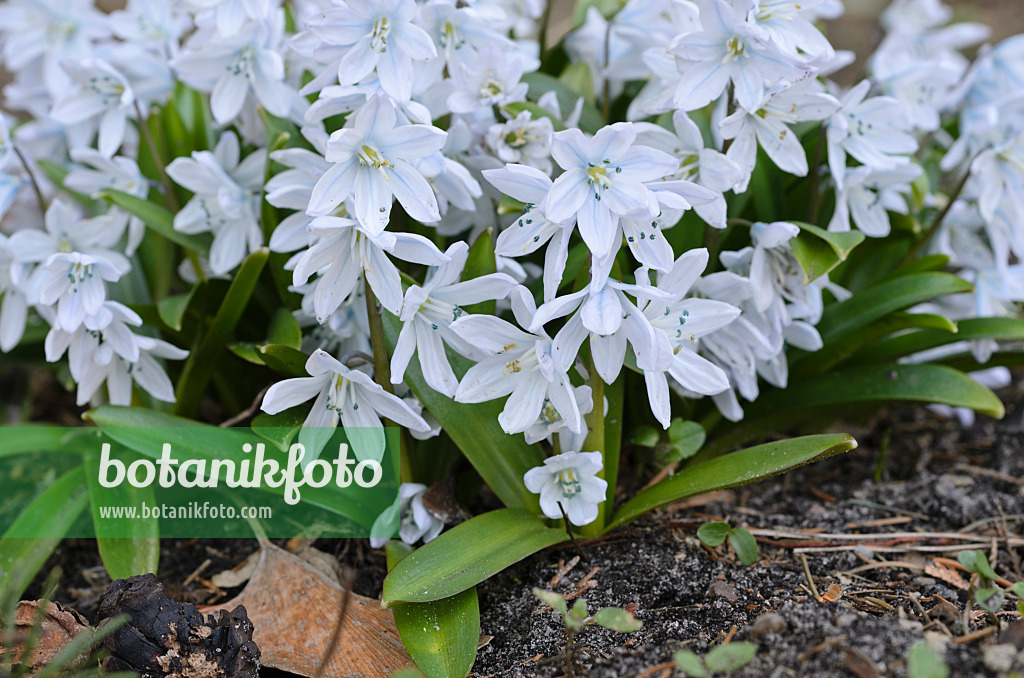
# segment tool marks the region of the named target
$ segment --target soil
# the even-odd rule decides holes
[[[977,608],[967,630],[961,620],[969,592],[942,579],[951,573],[927,574],[920,569],[935,556],[955,558],[955,545],[938,538],[905,541],[889,534],[963,532],[992,538],[982,545],[998,573],[1011,581],[1024,581],[1024,548],[1006,548],[1004,539],[1024,532],[1024,382],[1001,393],[1009,414],[1000,423],[982,417],[969,429],[920,407],[893,408],[853,433],[861,445],[857,450],[760,484],[697,498],[672,506],[602,538],[553,548],[519,563],[480,585],[482,643],[473,676],[565,676],[565,637],[560,620],[531,593],[534,586],[556,591],[572,600],[581,594],[593,612],[604,606],[626,607],[645,625],[637,634],[618,634],[591,626],[577,638],[576,675],[669,677],[673,653],[684,647],[700,655],[722,643],[750,640],[758,644],[758,655],[734,676],[905,676],[908,648],[925,638],[942,653],[954,676],[992,676],[983,654],[998,636],[963,636],[985,631],[989,622]],[[240,589],[217,589],[208,578],[240,563],[256,549],[256,540],[163,540],[159,576],[170,598],[192,603],[214,603],[232,598]],[[42,572],[57,564],[66,572],[56,598],[94,621],[99,597],[109,582],[91,540],[64,540]],[[314,545],[356,571],[355,593],[378,596],[385,571],[384,555],[363,540],[319,540]],[[710,549],[695,539],[696,528],[714,519],[753,529],[759,541],[759,561],[745,568],[727,548]],[[819,602],[813,595],[797,548],[802,548],[818,593],[842,591],[837,602]],[[828,535],[879,535],[860,546]],[[1013,603],[1007,602],[1002,620],[1014,621]]]

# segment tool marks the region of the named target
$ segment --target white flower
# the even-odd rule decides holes
[[[314,187],[307,212],[315,217],[329,214],[347,198],[352,197],[355,217],[366,232],[380,235],[389,221],[392,202],[395,197],[410,216],[422,222],[433,222],[440,219],[437,201],[426,179],[408,161],[423,158],[441,149],[445,142],[446,132],[429,125],[398,125],[394,106],[385,94],[377,93],[355,114],[353,126],[333,132],[327,146],[326,159],[335,164],[326,171]]]
[[[184,233],[212,232],[214,238],[210,253],[210,267],[217,276],[226,273],[239,264],[247,254],[263,246],[263,236],[259,221],[259,203],[266,162],[266,150],[255,151],[240,162],[240,151],[238,139],[232,131],[223,133],[214,151],[193,151],[191,158],[177,157],[167,168],[168,175],[176,182],[194,193],[193,197],[174,218],[174,228]]]
[[[701,108],[719,97],[731,81],[737,102],[746,110],[752,111],[763,98],[766,81],[772,83],[782,79],[799,80],[807,70],[792,56],[782,51],[771,38],[771,34],[760,26],[748,22],[725,0],[697,0],[703,31],[680,35],[670,48],[670,53],[676,56],[678,69],[683,74],[676,87],[674,100],[676,107],[687,111]]]
[[[918,165],[908,163],[889,171],[875,171],[865,165],[848,170],[844,183],[844,187],[836,192],[836,207],[828,226],[829,231],[849,231],[851,226],[851,216],[858,229],[870,237],[887,237],[890,232],[889,211],[907,214],[908,208],[905,196],[911,192],[910,183],[923,171]]]
[[[506,163],[519,163],[536,168],[547,174],[551,174],[552,166],[550,158],[552,134],[554,130],[550,119],[545,116],[533,121],[531,111],[522,111],[514,118],[503,123],[496,123],[491,125],[485,137],[485,141],[499,159]]]
[[[749,179],[756,163],[758,145],[762,148],[772,161],[782,170],[798,176],[807,176],[808,166],[806,155],[798,137],[791,127],[795,123],[827,118],[839,108],[839,102],[830,95],[812,88],[817,82],[809,79],[791,85],[784,81],[777,84],[751,109],[737,111],[719,123],[719,130],[723,138],[734,140],[726,153],[744,172],[744,180],[737,185],[736,190],[741,192],[746,190]]]
[[[399,535],[403,542],[411,545],[422,539],[424,544],[437,537],[444,527],[444,521],[436,517],[427,510],[423,503],[423,497],[428,489],[426,485],[415,483],[402,483],[399,489],[399,497],[401,504],[401,523]]]
[[[607,488],[607,481],[596,476],[603,467],[601,452],[580,452],[570,451],[546,459],[543,466],[533,468],[523,476],[527,489],[540,495],[540,506],[546,517],[553,519],[562,519],[562,509],[572,524],[582,526],[593,522],[598,516],[600,503],[604,501]]]
[[[135,160],[122,156],[110,158],[100,152],[90,148],[83,147],[71,150],[71,159],[89,168],[73,169],[64,178],[64,187],[79,192],[94,198],[99,198],[102,191],[106,189],[113,189],[145,199],[149,189],[149,182],[142,174]],[[132,255],[142,240],[145,230],[145,224],[141,219],[126,212],[115,206],[111,206],[106,214],[113,216],[127,228],[128,235],[125,251],[128,256]]]
[[[451,325],[451,330],[470,344],[493,354],[470,368],[463,377],[455,394],[455,402],[478,403],[509,396],[498,420],[506,434],[521,433],[533,426],[546,405],[552,406],[562,417],[571,431],[578,432],[583,424],[572,385],[565,370],[552,359],[551,339],[541,330],[535,333],[526,332],[495,316],[471,315],[461,318]],[[529,326],[536,311],[530,294],[519,287],[519,294],[513,293],[512,301],[513,311],[520,325]]]
[[[359,459],[381,459],[385,446],[381,416],[412,430],[425,432],[430,430],[429,425],[400,398],[387,392],[364,373],[349,368],[322,350],[318,349],[307,359],[305,368],[310,377],[289,379],[273,385],[264,396],[261,407],[264,412],[275,414],[315,398],[313,405],[303,424],[303,430],[310,429],[306,434],[316,436],[316,429],[334,429],[340,423],[348,432],[354,451]],[[311,460],[308,452],[304,461]]]
[[[561,223],[576,217],[581,236],[594,256],[603,259],[617,250],[617,223],[620,217],[637,216],[654,218],[659,210],[656,196],[644,184],[673,173],[679,166],[678,160],[661,151],[645,146],[634,146],[636,132],[631,123],[617,123],[600,129],[594,137],[588,138],[576,128],[553,134],[552,157],[566,171],[555,180],[543,203],[542,210],[550,221]]]
[[[49,116],[66,125],[89,123],[98,129],[98,148],[105,157],[112,157],[124,140],[128,115],[134,116],[135,97],[132,88],[124,76],[110,64],[100,59],[88,59],[81,62],[66,61],[61,65],[78,87],[69,94],[58,99]]]
[[[910,126],[903,103],[890,97],[876,97],[866,98],[871,86],[870,82],[865,80],[853,88],[842,97],[840,109],[830,119],[827,125],[828,153],[829,167],[837,186],[841,189],[845,175],[847,154],[873,169],[888,170],[909,161],[904,155],[917,151],[917,141],[909,133]]]
[[[490,46],[495,46],[507,51],[515,50],[515,44],[500,32],[481,7],[468,5],[458,4],[453,0],[430,0],[421,7],[423,26],[440,50],[448,64],[471,63],[478,53]]]
[[[293,284],[301,287],[315,272],[320,274],[313,292],[313,306],[318,323],[324,323],[355,289],[362,274],[382,306],[396,315],[401,311],[402,291],[400,272],[385,254],[391,254],[403,260],[429,265],[440,265],[448,259],[432,242],[417,234],[383,232],[377,235],[370,234],[354,221],[338,217],[318,217],[309,224],[310,230],[319,240],[298,258],[293,274]]]
[[[212,14],[218,32],[222,37],[227,38],[235,35],[247,21],[258,21],[264,19],[271,11],[275,4],[269,0],[186,0],[186,4],[202,12]]]
[[[680,166],[672,178],[693,182],[710,190],[717,194],[711,203],[694,205],[694,209],[703,220],[713,227],[721,229],[726,227],[726,202],[723,194],[732,188],[743,179],[743,170],[727,156],[712,148],[706,148],[699,128],[684,111],[676,111],[673,115],[674,134],[667,129],[651,123],[634,123],[638,132],[637,142],[663,151],[682,159]]]
[[[514,279],[504,273],[494,273],[470,280],[459,282],[468,257],[469,247],[465,242],[459,241],[450,246],[445,254],[450,257],[449,261],[430,271],[423,286],[413,285],[406,292],[400,316],[403,326],[396,343],[391,363],[391,380],[393,384],[401,383],[413,353],[418,351],[420,368],[428,385],[436,391],[450,397],[455,397],[458,382],[445,353],[446,343],[464,355],[473,355],[474,349],[450,329],[450,325],[464,314],[463,307],[485,301],[505,298],[517,284]]]
[[[55,305],[57,309],[57,318],[63,328],[72,331],[78,328],[87,317],[97,314],[106,299],[106,282],[116,282],[126,271],[117,268],[107,260],[76,252],[53,254],[34,271],[30,287],[35,293],[31,295],[32,302],[49,306]]]
[[[0,294],[2,294],[2,305],[0,305],[0,351],[9,352],[19,343],[24,333],[27,320],[28,304],[24,292],[15,282],[16,278],[25,279],[25,273],[18,275],[14,269],[28,265],[16,263],[13,251],[9,248],[9,241],[6,236],[0,235]]]
[[[188,85],[200,91],[211,93],[210,104],[214,120],[223,125],[231,122],[242,112],[250,92],[268,112],[280,117],[288,116],[296,94],[283,80],[285,74],[283,60],[277,50],[282,40],[284,19],[282,10],[270,12],[265,21],[254,22],[228,38],[214,31],[201,29],[190,37],[183,52],[171,62],[179,78]]]
[[[270,178],[265,187],[267,202],[276,207],[298,211],[288,216],[280,222],[271,236],[269,246],[271,251],[280,253],[291,252],[309,246],[313,239],[307,228],[313,218],[305,213],[316,182],[332,166],[321,154],[301,148],[288,148],[270,152],[270,159],[288,168]]]
[[[525,441],[531,445],[543,440],[550,440],[553,436],[558,435],[564,449],[574,449],[570,447],[565,447],[565,438],[581,437],[578,444],[582,444],[586,437],[587,429],[585,418],[579,433],[570,431],[566,421],[550,401],[546,401],[538,419],[524,433]],[[584,417],[593,410],[593,401],[591,388],[585,384],[574,388],[574,394],[580,414]]]
[[[408,101],[412,94],[414,75],[413,61],[424,62],[437,56],[437,51],[429,35],[416,24],[419,11],[415,0],[335,0],[335,6],[307,21],[307,28],[322,42],[321,51],[332,56],[332,68],[336,69],[338,81],[341,85],[355,85],[376,70],[383,91],[400,101]]]
[[[533,252],[550,242],[545,254],[543,279],[545,302],[553,299],[561,282],[568,255],[568,245],[575,222],[574,216],[561,223],[551,221],[545,216],[543,205],[553,183],[547,175],[533,167],[510,164],[501,169],[483,170],[483,176],[503,193],[525,204],[525,212],[500,233],[495,244],[496,255],[504,257],[519,257]]]
[[[470,114],[479,110],[525,100],[528,84],[520,82],[523,72],[537,63],[527,63],[525,59],[514,52],[510,54],[495,47],[490,47],[475,57],[471,63],[460,63],[452,77],[456,89],[447,97],[447,105],[453,113]]]
[[[833,48],[825,37],[813,24],[818,8],[828,0],[757,0],[752,13],[755,23],[769,32],[775,42],[792,56],[802,57],[801,53],[816,57],[827,57],[833,53]]]

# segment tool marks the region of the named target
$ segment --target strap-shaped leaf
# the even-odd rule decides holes
[[[143,221],[147,227],[158,233],[170,241],[192,250],[204,256],[209,255],[210,239],[201,236],[185,234],[174,229],[173,224],[174,215],[167,209],[152,202],[124,192],[113,189],[107,189],[102,192],[101,196]]]
[[[892,312],[904,309],[926,300],[945,295],[970,292],[974,287],[968,282],[951,274],[932,272],[927,272],[903,276],[885,281],[859,292],[846,301],[827,307],[817,327],[826,345],[837,339],[862,328]]]
[[[844,434],[828,434],[803,437],[763,444],[696,464],[646,490],[642,491],[623,505],[608,526],[609,530],[627,523],[644,513],[660,506],[693,496],[755,482],[809,463],[853,449],[858,445],[851,436]]]
[[[419,669],[429,678],[464,678],[471,670],[475,660],[480,633],[480,618],[477,592],[475,587],[471,587],[453,596],[434,601],[419,603],[398,603],[393,606],[395,623],[404,645]]]
[[[385,579],[381,603],[386,608],[397,602],[423,602],[447,598],[474,586],[507,567],[544,548],[568,540],[565,530],[548,527],[532,513],[519,509],[501,509],[477,516],[453,528],[402,559]]]
[[[957,322],[958,331],[954,334],[933,329],[928,329],[892,337],[865,349],[856,355],[858,360],[890,360],[922,351],[958,342],[982,339],[991,339],[1003,341],[1024,341],[1024,319],[1014,318],[972,318]]]

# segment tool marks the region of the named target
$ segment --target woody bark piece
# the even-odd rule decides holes
[[[54,658],[76,635],[89,626],[86,620],[74,610],[66,608],[55,602],[48,603],[42,621],[39,637],[30,657],[26,662],[21,656],[22,648],[21,644],[30,633],[38,615],[41,601],[19,601],[15,614],[16,638],[13,648],[13,664],[23,663],[29,666],[31,674],[39,671],[51,662]],[[88,651],[76,658],[76,661],[85,660],[88,655]],[[0,646],[0,656],[5,654],[6,648]]]
[[[151,573],[113,582],[101,599],[98,614],[101,626],[120,614],[128,617],[127,622],[105,639],[104,646],[111,654],[105,667],[110,671],[133,671],[154,677],[225,678],[257,678],[259,674],[260,650],[252,638],[253,626],[243,606],[203,616],[192,604],[184,604],[169,600],[164,594],[164,587]]]
[[[382,609],[378,600],[349,593],[347,607],[336,646],[330,647],[344,596],[343,590],[337,583],[301,559],[268,542],[263,542],[257,568],[246,587],[236,598],[218,606],[200,608],[206,611],[244,605],[256,628],[253,636],[262,651],[262,664],[310,678],[316,675],[324,656],[329,660],[320,675],[335,678],[384,678],[413,662],[400,641],[391,611]]]

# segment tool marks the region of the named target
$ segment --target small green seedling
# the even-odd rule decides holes
[[[958,560],[967,570],[975,575],[971,580],[971,591],[975,603],[987,613],[991,622],[998,627],[997,613],[1002,609],[1006,591],[997,585],[996,581],[1001,579],[991,566],[983,551],[977,550],[961,552],[958,556]],[[1024,587],[1018,584],[1010,590],[1020,597],[1018,591]],[[1019,603],[1017,608],[1023,607]]]
[[[639,426],[633,431],[632,441],[634,445],[655,449],[658,457],[665,462],[674,464],[692,457],[702,448],[706,438],[706,434],[703,428],[695,422],[676,418],[671,421],[664,440],[662,433],[656,428],[649,426]]]
[[[757,645],[751,642],[735,642],[716,647],[709,651],[703,659],[693,652],[688,650],[677,651],[673,657],[677,667],[683,675],[695,678],[706,678],[714,674],[728,674],[746,665],[757,655]]]
[[[534,587],[533,592],[542,601],[561,614],[567,636],[567,643],[565,651],[567,674],[570,678],[574,676],[572,663],[575,637],[588,626],[596,625],[622,633],[629,633],[637,631],[642,627],[642,622],[638,620],[628,611],[622,608],[608,607],[600,609],[593,616],[589,615],[587,605],[583,598],[578,598],[570,610],[565,600],[560,594]]]
[[[731,526],[725,522],[710,522],[700,527],[697,532],[697,536],[700,541],[711,548],[716,548],[724,543],[727,539],[735,554],[744,565],[751,566],[758,560],[758,549],[756,541],[752,534],[744,528]]]
[[[948,678],[950,674],[949,666],[923,641],[919,641],[911,647],[907,657],[907,665],[909,678]]]

